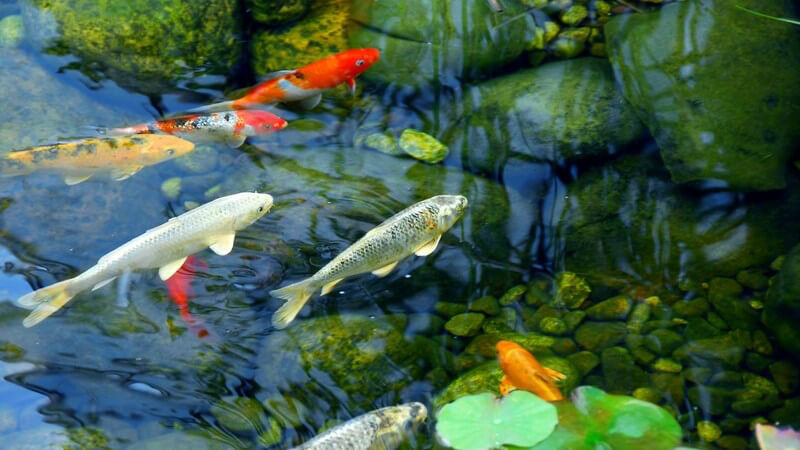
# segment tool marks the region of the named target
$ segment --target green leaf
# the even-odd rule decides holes
[[[486,449],[506,445],[530,447],[542,441],[550,435],[558,422],[557,408],[527,391],[514,391],[502,400],[497,400],[492,393],[483,393],[463,397],[443,407],[438,414],[436,428],[439,439],[445,444],[459,450]]]

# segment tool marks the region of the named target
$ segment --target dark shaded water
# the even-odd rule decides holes
[[[586,2],[587,15],[573,24],[571,2],[504,2],[505,12],[495,14],[486,2],[311,1],[311,9],[267,20],[261,2],[202,1],[207,28],[181,6],[190,2],[18,2],[0,0],[0,19],[25,18],[21,40],[0,32],[0,148],[4,151],[81,136],[88,126],[129,125],[217,100],[275,70],[295,67],[351,46],[380,47],[383,60],[360,78],[355,98],[336,88],[312,111],[280,106],[269,108],[291,122],[286,130],[250,140],[238,150],[221,145],[200,145],[192,155],[147,168],[122,183],[98,179],[67,187],[59,175],[43,173],[0,179],[0,374],[0,446],[116,448],[290,447],[308,439],[325,425],[400,401],[422,401],[428,405],[459,376],[494,357],[474,343],[488,335],[508,333],[553,337],[542,353],[572,367],[570,385],[587,384],[661,404],[678,417],[688,445],[734,448],[750,445],[753,421],[800,425],[792,334],[783,327],[798,311],[787,294],[767,286],[780,267],[772,262],[798,243],[798,172],[792,162],[798,141],[798,28],[750,16],[722,1],[696,0],[661,6],[636,3],[639,13],[612,2]],[[195,276],[189,310],[209,335],[186,323],[153,270],[134,273],[126,290],[121,283],[77,296],[64,310],[33,329],[20,325],[27,312],[13,303],[20,295],[87,270],[101,255],[196,204],[235,192],[255,190],[275,196],[274,210],[238,235],[231,255],[198,254],[209,265]],[[343,282],[330,296],[313,298],[294,327],[277,333],[269,321],[279,303],[268,291],[309,276],[381,221],[410,204],[440,193],[466,195],[471,208],[430,257],[409,257],[387,277],[359,276]],[[593,291],[580,310],[621,294],[646,308],[599,312],[559,332],[541,324],[545,316],[567,321],[567,309],[553,306],[553,279],[564,270],[577,273]],[[375,132],[396,137],[410,127],[439,138],[451,151],[440,165],[383,153],[364,144]],[[483,296],[499,298],[520,284],[525,295],[509,298],[467,333],[445,324]],[[722,436],[702,444],[696,424],[712,421]],[[415,440],[423,449],[433,447],[431,420]],[[791,16],[790,2],[776,2],[764,12]],[[164,12],[153,20],[130,12],[155,10]],[[792,264],[782,275],[791,284],[798,274]],[[785,321],[760,319],[765,307]],[[560,25],[559,35],[545,36],[550,22]],[[596,356],[594,364],[580,365],[588,351]]]

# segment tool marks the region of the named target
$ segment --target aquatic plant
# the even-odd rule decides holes
[[[493,448],[503,445],[528,446],[536,445],[550,435],[558,422],[556,407],[525,391],[514,391],[501,400],[490,393],[482,393],[463,397],[443,407],[438,414],[436,428],[437,436],[444,444],[460,450]]]
[[[755,427],[755,434],[760,450],[783,449],[795,449],[800,448],[800,433],[794,430],[790,427],[783,429],[774,426],[758,423]]]
[[[757,16],[773,20],[787,23],[796,25],[800,25],[800,20],[796,20],[780,17],[773,16],[755,11],[744,7],[739,5],[735,5],[736,8]]]

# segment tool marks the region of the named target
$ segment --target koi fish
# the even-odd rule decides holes
[[[0,158],[0,176],[10,176],[25,175],[41,170],[56,171],[64,175],[64,181],[70,186],[84,181],[97,174],[106,174],[117,181],[126,179],[145,167],[187,154],[194,149],[194,143],[172,136],[138,136],[92,138],[79,141],[30,148],[11,152]]]
[[[270,112],[258,110],[231,111],[216,113],[180,116],[128,127],[104,129],[99,127],[98,132],[112,136],[140,134],[167,134],[177,136],[195,142],[221,141],[233,148],[241,146],[247,137],[260,135],[280,130],[287,126],[287,121]]]
[[[760,450],[779,450],[800,449],[800,433],[794,431],[791,427],[779,428],[771,425],[759,423],[755,425],[755,436]]]
[[[427,416],[427,409],[423,404],[416,402],[387,407],[375,410],[354,418],[327,431],[317,436],[305,443],[291,450],[366,450],[373,449],[392,450],[397,448],[420,423],[424,421]]]
[[[227,255],[232,250],[236,232],[250,225],[264,215],[272,207],[273,199],[269,194],[253,193],[240,193],[219,198],[175,217],[131,240],[100,258],[97,264],[72,279],[65,280],[27,294],[18,299],[18,304],[35,310],[22,322],[25,327],[34,326],[58,310],[77,294],[90,288],[94,290],[101,288],[119,276],[136,269],[157,268],[161,279],[166,280],[174,275],[190,255],[208,247],[218,255]]]
[[[290,324],[313,293],[321,288],[321,295],[326,295],[344,278],[363,273],[370,272],[379,277],[387,276],[402,259],[413,254],[424,256],[431,254],[437,247],[442,234],[451,228],[465,212],[468,202],[467,198],[459,195],[439,195],[417,203],[399,212],[371,230],[309,278],[300,282],[270,292],[271,295],[286,301],[274,314],[272,321],[274,326],[279,329],[284,328]]]
[[[275,72],[272,78],[259,84],[251,89],[242,97],[236,100],[218,103],[197,108],[191,111],[212,111],[248,109],[259,105],[280,102],[297,102],[305,109],[311,109],[318,105],[321,99],[323,91],[333,88],[343,83],[347,84],[351,92],[355,92],[356,83],[355,78],[369,68],[379,57],[379,50],[372,48],[351,49],[322,59],[297,69]]]
[[[189,311],[188,304],[189,299],[192,294],[191,289],[191,283],[197,269],[207,269],[208,267],[203,260],[191,254],[178,271],[171,277],[165,281],[169,296],[178,307],[181,318],[198,337],[207,337],[209,333],[200,323],[200,321],[194,318]]]
[[[566,379],[565,375],[557,371],[542,366],[533,355],[521,346],[511,341],[499,341],[496,345],[500,366],[505,374],[500,384],[499,389],[503,397],[516,388],[532,392],[544,400],[552,402],[565,399],[554,381]]]

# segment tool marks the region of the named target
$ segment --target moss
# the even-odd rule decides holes
[[[446,146],[433,137],[425,133],[411,129],[405,129],[402,134],[399,141],[399,147],[405,152],[416,159],[435,164],[440,162],[447,157],[449,150]]]
[[[21,15],[11,15],[0,19],[0,48],[5,47],[16,47],[22,42],[25,33],[24,24]]]
[[[311,0],[246,0],[247,6],[254,20],[269,25],[278,25],[296,20],[303,16],[309,9],[313,1]]]

